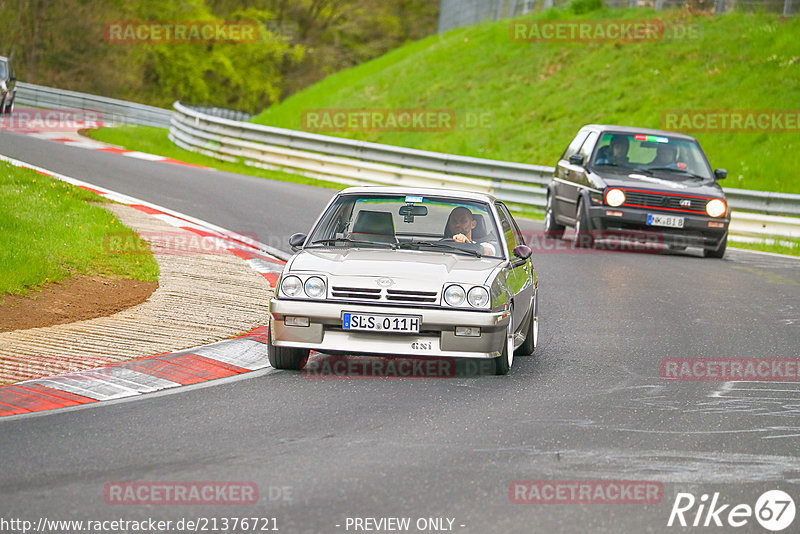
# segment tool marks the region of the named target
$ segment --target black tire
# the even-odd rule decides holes
[[[2,114],[6,113],[6,96],[3,96],[1,100],[0,101],[0,114]]]
[[[513,364],[514,355],[513,344],[513,312],[509,318],[509,324],[506,333],[506,339],[502,350],[500,356],[494,358],[496,375],[507,375]]]
[[[309,349],[303,349],[275,346],[270,340],[268,346],[268,358],[271,366],[276,369],[293,370],[300,370],[305,366],[310,354]]]
[[[594,248],[594,238],[591,232],[589,222],[584,208],[583,199],[578,201],[578,208],[576,216],[575,234],[573,240],[573,246],[576,248]]]
[[[719,259],[723,258],[726,250],[727,244],[727,233],[722,239],[717,249],[703,249],[703,256],[706,258],[715,258]]]
[[[10,114],[14,112],[13,111],[15,103],[15,94],[11,101],[7,106],[6,113]]]
[[[516,355],[527,356],[534,354],[538,341],[538,293],[534,295],[534,300],[527,327],[525,340],[521,346],[516,350]]]
[[[565,230],[565,226],[555,222],[552,204],[552,195],[548,194],[545,211],[544,226],[544,233],[548,238],[557,239],[562,238]]]

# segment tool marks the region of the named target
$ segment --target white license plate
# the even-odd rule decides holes
[[[683,228],[684,224],[684,217],[670,216],[656,215],[652,214],[648,214],[647,221],[647,225],[656,226],[680,228]]]
[[[419,333],[420,329],[420,317],[410,316],[398,316],[348,313],[343,313],[343,329],[348,330],[383,332]]]

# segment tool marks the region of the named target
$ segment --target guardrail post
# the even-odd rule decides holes
[[[725,0],[715,0],[715,14],[719,15],[724,13],[725,11]]]

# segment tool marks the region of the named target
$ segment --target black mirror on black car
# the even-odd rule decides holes
[[[576,165],[582,166],[584,163],[584,155],[574,154],[570,156],[569,157],[569,163]]]
[[[523,259],[528,259],[532,254],[532,249],[526,245],[519,245],[513,249],[514,256]]]
[[[724,169],[716,169],[715,168],[714,173],[716,180],[721,180],[726,178],[727,176],[727,171]]]
[[[308,235],[300,233],[296,233],[289,238],[289,244],[292,248],[294,250],[302,246],[306,239]]]

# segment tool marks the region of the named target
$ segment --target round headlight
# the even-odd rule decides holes
[[[618,189],[610,189],[606,195],[606,203],[612,207],[616,207],[622,205],[625,201],[626,197],[623,191]]]
[[[464,290],[461,286],[457,285],[451,285],[446,288],[444,295],[444,299],[447,304],[451,306],[456,307],[463,305],[463,304],[466,299],[466,295]]]
[[[706,207],[706,211],[710,217],[719,217],[725,214],[727,210],[726,204],[723,200],[717,199],[712,199],[707,203]]]
[[[281,284],[281,288],[283,292],[286,296],[293,297],[300,295],[303,285],[300,279],[296,276],[288,276],[283,279]]]
[[[477,286],[470,289],[467,296],[467,300],[472,307],[479,308],[483,308],[487,306],[489,302],[489,292],[483,287]]]
[[[326,290],[325,282],[321,278],[317,277],[311,277],[306,280],[304,287],[306,295],[312,298],[319,298],[324,297]]]

